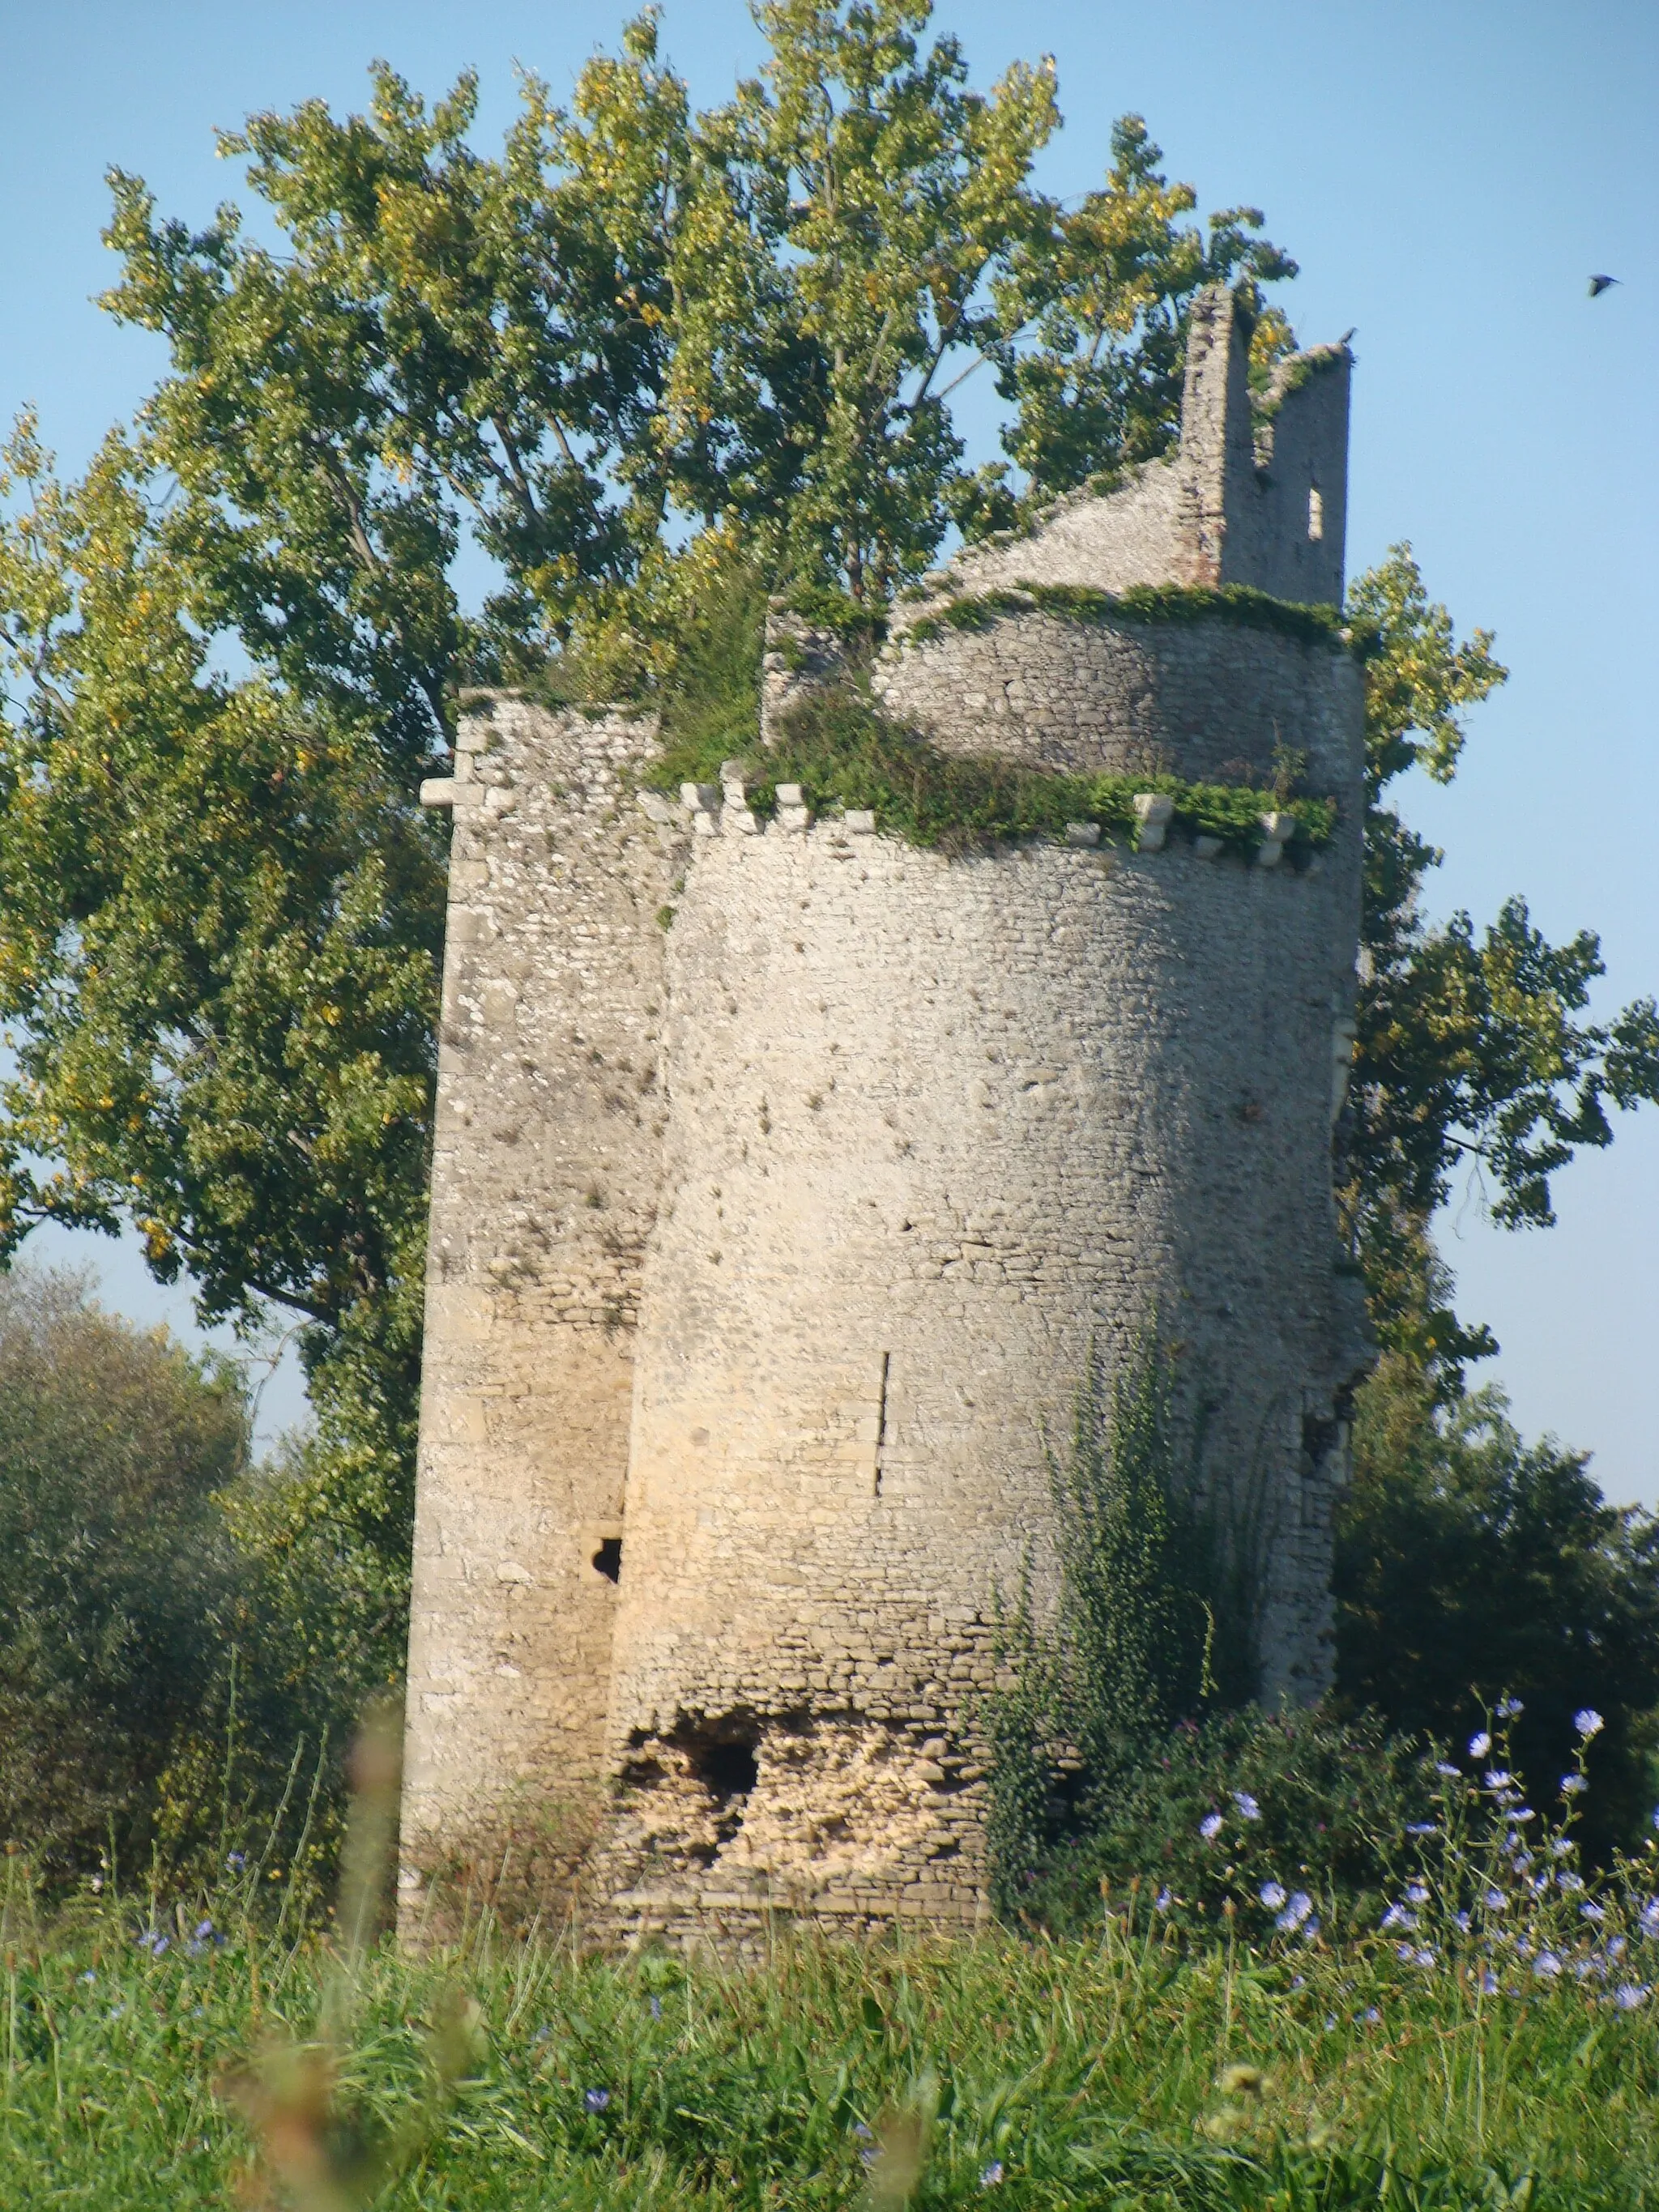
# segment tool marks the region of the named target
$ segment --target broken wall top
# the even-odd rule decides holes
[[[929,602],[1034,583],[1119,592],[1138,586],[1246,586],[1291,603],[1340,606],[1343,597],[1349,395],[1352,357],[1346,343],[1300,353],[1280,363],[1261,404],[1253,404],[1248,378],[1251,317],[1224,287],[1201,292],[1192,307],[1179,447],[1170,455],[1141,465],[1121,488],[1106,493],[1085,487],[1055,501],[1030,532],[969,548],[927,579],[925,595],[895,610],[898,629],[927,614]]]

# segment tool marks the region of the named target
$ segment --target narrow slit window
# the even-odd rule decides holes
[[[1323,535],[1324,513],[1322,491],[1316,486],[1310,488],[1308,507],[1307,536],[1310,541],[1322,541]]]

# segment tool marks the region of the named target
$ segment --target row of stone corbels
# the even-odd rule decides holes
[[[758,835],[763,826],[749,805],[746,789],[738,763],[723,763],[720,784],[682,783],[678,805],[659,791],[645,790],[638,793],[638,803],[649,819],[660,828],[689,827],[694,836]],[[1149,854],[1164,848],[1175,806],[1167,794],[1137,793],[1132,804],[1138,821],[1137,850]],[[1266,869],[1277,866],[1297,825],[1292,814],[1274,811],[1259,817],[1264,837],[1255,855],[1255,865]],[[799,834],[810,827],[812,818],[799,784],[787,782],[776,786],[775,827],[784,834]],[[1100,823],[1079,821],[1066,824],[1065,841],[1073,848],[1098,848],[1103,836]],[[854,836],[874,834],[877,821],[873,809],[847,809],[838,818],[839,827]],[[1224,840],[1202,834],[1194,840],[1194,849],[1200,858],[1214,858],[1222,852]]]
[[[1176,804],[1166,793],[1137,793],[1131,801],[1138,822],[1137,850],[1153,853],[1164,848]],[[1278,866],[1297,826],[1295,816],[1275,809],[1258,817],[1263,840],[1255,851],[1254,865],[1268,869]],[[1067,823],[1067,842],[1082,845],[1097,845],[1100,839],[1099,825],[1093,823]],[[1216,859],[1224,850],[1224,840],[1202,832],[1193,839],[1193,848],[1198,858]]]
[[[661,793],[647,789],[638,794],[638,805],[658,827],[689,828],[694,836],[710,836],[719,834],[745,836],[760,835],[763,824],[749,805],[747,789],[738,762],[722,763],[720,784],[682,783],[678,805]],[[786,835],[804,833],[813,821],[801,785],[783,781],[775,787],[775,830]],[[873,810],[848,809],[838,819],[839,826],[851,834],[873,834],[877,823]]]

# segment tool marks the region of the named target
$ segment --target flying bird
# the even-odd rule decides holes
[[[1595,274],[1590,276],[1589,283],[1589,295],[1593,299],[1598,296],[1609,288],[1620,283],[1621,280],[1607,274]]]

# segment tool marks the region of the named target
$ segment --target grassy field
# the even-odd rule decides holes
[[[224,1851],[210,1895],[117,1894],[97,1875],[46,1905],[13,1853],[0,1892],[0,2207],[171,2212],[260,2203],[343,2212],[373,2205],[576,2212],[576,2208],[1097,2207],[1103,2212],[1335,2212],[1376,2204],[1409,2212],[1659,2212],[1659,1839],[1602,1872],[1581,1865],[1577,1833],[1596,1713],[1581,1713],[1579,1751],[1551,1814],[1523,1804],[1501,1728],[1433,1767],[1432,1810],[1383,1847],[1384,1893],[1322,1887],[1306,1864],[1283,1881],[1249,1857],[1271,1825],[1249,1790],[1225,1790],[1191,1827],[1189,1875],[1109,1896],[1089,1941],[998,1932],[957,1944],[899,1935],[864,1946],[780,1929],[746,1962],[714,1946],[599,1960],[571,1938],[508,1939],[483,1917],[459,1943],[410,1952],[369,1936],[390,1866],[397,1762],[369,1728],[359,1746],[337,1918],[273,1852]]]
[[[116,1912],[37,1948],[15,1916],[5,1963],[0,2202],[9,2208],[83,2205],[171,2212],[252,2203],[477,2208],[949,2206],[1233,2207],[1617,2208],[1659,2204],[1659,2036],[1639,1984],[1516,1971],[1506,1985],[1484,1968],[1416,1965],[1384,1938],[1341,1950],[1180,1945],[1149,1911],[1110,1923],[1100,1942],[1061,1948],[1000,1936],[959,1947],[899,1942],[865,1948],[792,1938],[751,1968],[658,1955],[600,1964],[556,1943],[504,1944],[481,1932],[464,1948],[416,1961],[381,1946],[348,1963],[323,1940],[166,1925]]]

